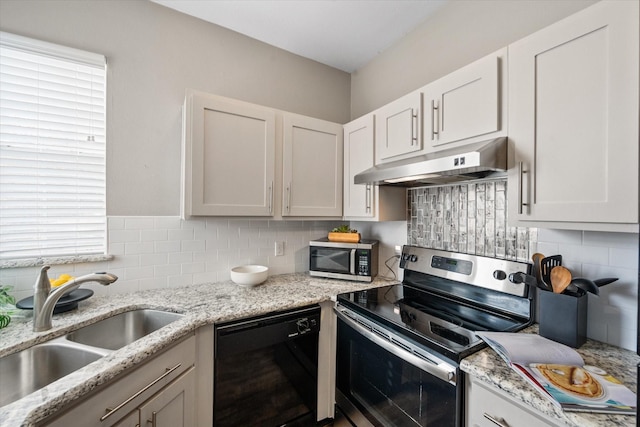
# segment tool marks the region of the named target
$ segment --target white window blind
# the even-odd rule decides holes
[[[106,61],[104,56],[0,32],[0,260],[104,254],[106,249],[105,130]]]

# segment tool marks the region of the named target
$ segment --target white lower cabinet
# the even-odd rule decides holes
[[[510,397],[504,392],[486,384],[468,375],[465,387],[465,426],[470,427],[559,427],[564,424],[558,424],[548,417],[532,408],[526,406]]]
[[[187,338],[138,367],[124,373],[115,380],[92,391],[88,397],[84,398],[77,404],[38,425],[53,427],[81,426],[86,427],[98,426],[103,427],[134,427],[138,426],[161,427],[197,427],[196,420],[196,335],[191,335]]]
[[[140,417],[139,421],[141,426],[146,425],[153,427],[182,427],[195,426],[195,368],[192,367],[141,406],[139,411]]]

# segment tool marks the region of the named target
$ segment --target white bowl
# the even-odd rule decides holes
[[[244,286],[255,286],[264,282],[268,276],[268,267],[257,265],[246,265],[242,266],[238,266],[231,269],[230,274],[231,280],[237,284]]]

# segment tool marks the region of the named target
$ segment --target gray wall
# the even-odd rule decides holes
[[[185,88],[189,87],[344,124],[349,120],[349,94],[350,76],[346,73],[297,56],[225,29],[144,0],[28,0],[1,0],[0,5],[0,30],[107,55],[108,64],[107,191],[107,215],[179,215],[181,112]]]
[[[393,100],[542,28],[596,2],[595,0],[451,0],[436,12],[436,14],[394,46],[381,54],[368,64],[352,74],[351,87],[351,118],[357,118]]]

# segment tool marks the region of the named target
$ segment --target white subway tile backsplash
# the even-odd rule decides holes
[[[126,217],[125,220],[125,229],[131,230],[135,230],[154,229],[155,225],[154,218],[152,217]]]
[[[574,230],[567,230],[545,229],[541,228],[538,232],[539,241],[562,242],[566,244],[574,244],[581,245],[583,242],[583,232]]]
[[[128,280],[132,280],[150,278],[154,277],[154,266],[145,266],[143,267],[135,267],[127,268],[125,271],[124,279]]]
[[[143,267],[146,266],[151,266],[162,265],[167,264],[168,260],[168,255],[165,253],[152,253],[148,254],[141,254],[139,257],[139,266]]]
[[[123,229],[125,228],[125,217],[108,217],[107,223],[110,230]]]
[[[635,265],[638,260],[638,248],[628,249],[614,247],[609,249],[609,255],[610,265],[614,267],[626,267],[630,265]]]
[[[179,252],[181,249],[181,241],[155,241],[154,244],[155,252],[162,252],[166,253]]]
[[[206,248],[206,245],[205,240],[185,240],[181,241],[181,250],[184,252],[204,252]]]
[[[165,279],[170,276],[176,276],[181,274],[181,264],[170,264],[166,263],[155,265],[154,268],[154,278],[163,278]]]
[[[168,262],[173,264],[176,263],[182,264],[183,263],[189,263],[193,261],[193,254],[190,252],[172,252],[174,253],[169,253],[169,257]]]
[[[632,233],[610,233],[586,231],[583,234],[583,241],[585,245],[600,246],[625,249],[637,250],[639,242],[638,239],[638,234]]]
[[[196,222],[200,221],[196,219],[192,220],[184,221],[177,217],[164,217],[158,216],[160,217],[153,217],[155,222],[155,229],[178,229],[182,228],[182,222]]]
[[[168,230],[164,229],[145,229],[141,231],[141,241],[164,241],[168,240]]]
[[[148,254],[154,253],[154,242],[126,242],[125,245],[125,255]]]
[[[194,229],[187,228],[185,229],[168,229],[168,239],[171,241],[176,241],[193,240],[195,235]]]
[[[116,243],[139,242],[140,240],[140,236],[141,234],[139,230],[112,229],[108,230],[108,238],[110,243]]]
[[[181,273],[184,274],[203,273],[205,270],[205,264],[203,263],[199,263],[196,262],[192,263],[182,263],[181,266]]]

